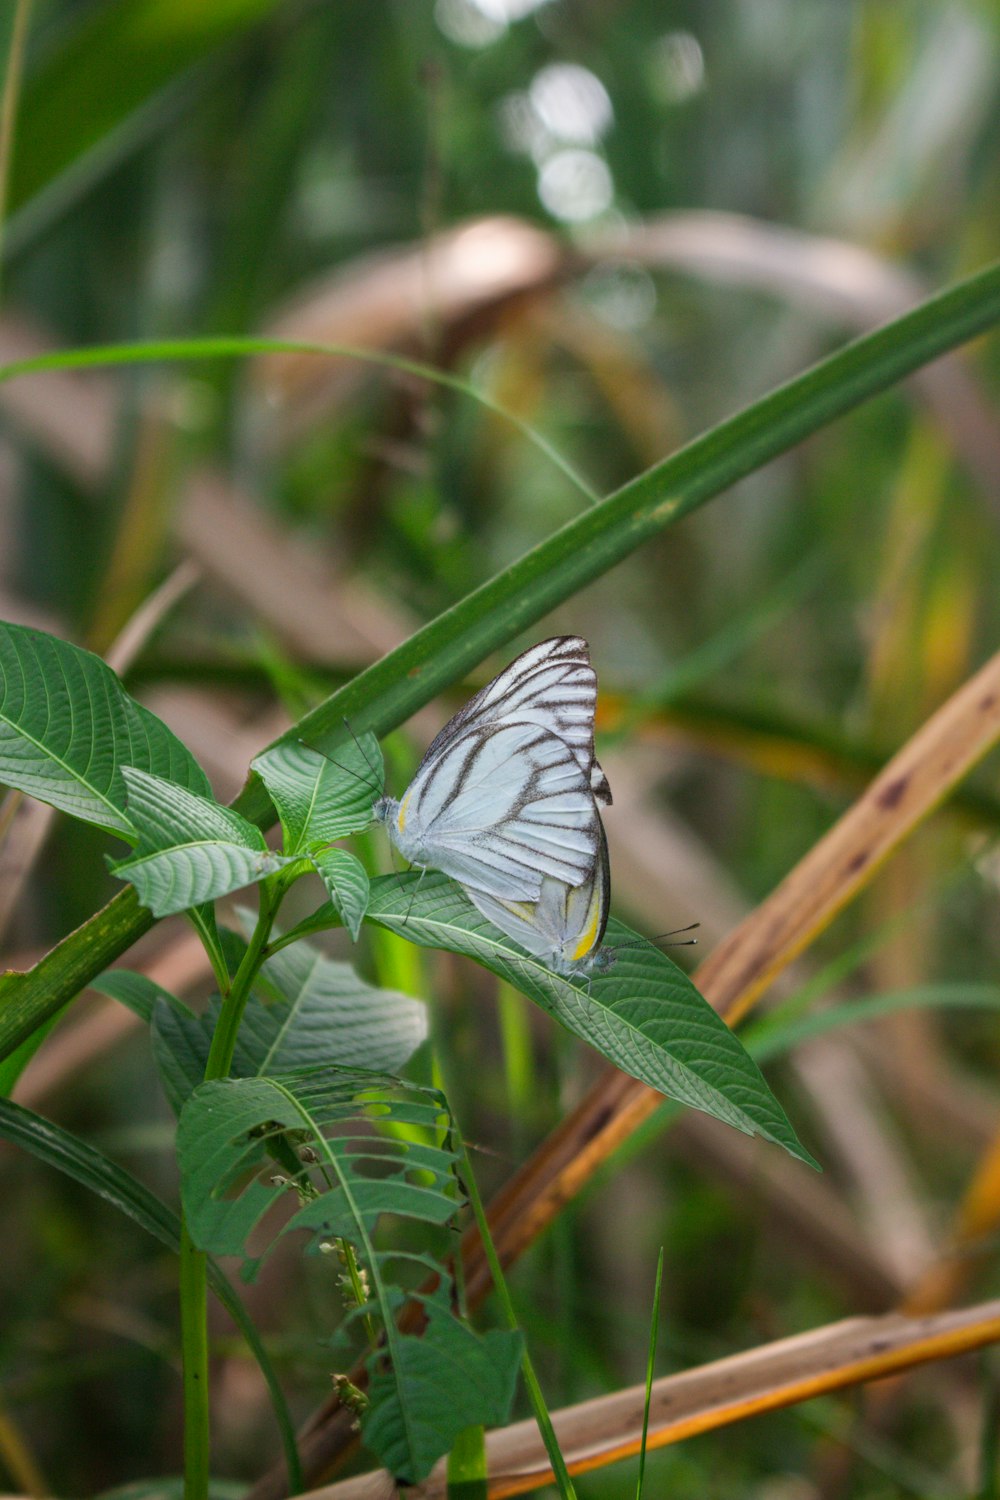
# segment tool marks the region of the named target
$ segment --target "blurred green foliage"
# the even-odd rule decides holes
[[[1000,115],[995,104],[1000,15],[987,0],[721,0],[717,2],[404,0],[334,5],[308,0],[34,0],[11,172],[2,311],[55,345],[264,330],[321,281],[482,214],[512,214],[586,255],[589,237],[686,210],[720,210],[861,246],[935,287],[1000,254]],[[701,840],[725,889],[749,904],[767,893],[845,806],[857,780],[817,782],[802,757],[828,733],[867,754],[892,750],[991,650],[1000,636],[1000,471],[977,465],[908,389],[871,403],[645,548],[555,613],[550,626],[587,635],[604,685],[638,705],[714,641],[727,644],[686,689],[749,731],[762,716],[788,725],[784,771],[728,749],[721,730],[660,754],[655,799]],[[186,475],[206,461],[244,488],[280,530],[394,617],[431,618],[583,507],[565,477],[488,414],[446,392],[372,374],[299,421],[294,397],[274,413],[242,364],[183,371],[128,371],[116,376],[111,471],[85,486],[5,408],[0,530],[0,594],[99,650],[181,551],[171,533]],[[423,317],[411,342],[422,359],[451,364],[539,430],[603,493],[841,342],[847,326],[822,295],[744,263],[719,282],[707,253],[681,273],[620,252],[458,331]],[[571,1210],[512,1273],[513,1288],[552,1407],[643,1378],[655,1251],[666,1245],[659,1371],[698,1362],[855,1311],[851,1292],[771,1216],[764,1189],[728,1187],[668,1133]],[[178,1466],[179,1386],[170,1258],[74,1186],[4,1153],[5,1248],[0,1264],[0,1409],[16,1423],[55,1494],[83,1494]],[[966,1414],[995,1389],[971,1370],[916,1380],[881,1422],[853,1398],[816,1403],[648,1455],[646,1493],[781,1500],[969,1495],[964,1430],[942,1387],[953,1378]],[[502,1029],[484,979],[449,962],[436,978],[376,937],[370,955],[382,981],[435,987],[435,1061],[468,1137],[483,1144],[482,1186],[496,1186],[579,1094],[594,1062],[507,996]],[[884,933],[847,984],[850,994],[995,976],[1000,949],[994,828],[941,816],[820,943],[820,961]],[[947,1013],[946,1023],[879,1034],[913,1063],[880,1093],[869,1121],[904,1158],[914,1199],[940,1237],[982,1138],[953,1134],[906,1095],[930,1071],[944,1096],[999,1101],[996,1017]],[[300,675],[278,629],[211,581],[175,611],[134,671],[162,693],[204,667],[201,703],[233,709],[228,735],[290,689],[319,696],[362,660],[310,660]],[[171,1194],[146,1043],[137,1039],[67,1079],[44,1108]],[[321,1267],[277,1258],[256,1310],[301,1416],[326,1395],[328,1288]],[[60,824],[6,940],[9,959],[48,944],[90,913],[110,890],[93,833]],[[253,1480],[277,1455],[258,1389],[221,1316],[214,1332],[226,1361],[217,1417],[219,1472]],[[859,1244],[879,1258],[857,1185],[799,1075],[787,1066],[775,1080],[854,1220]],[[996,339],[967,358],[994,426],[1000,353]],[[581,1478],[580,1500],[615,1500],[635,1484],[633,1465]],[[974,784],[996,796],[995,757]],[[975,1290],[997,1292],[996,1266],[986,1267]],[[150,458],[149,399],[162,415]]]

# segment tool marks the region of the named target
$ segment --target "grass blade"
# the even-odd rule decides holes
[[[662,1245],[659,1252],[655,1279],[653,1304],[651,1316],[649,1348],[648,1352],[643,1415],[642,1433],[639,1454],[639,1469],[636,1493],[636,1500],[642,1500],[653,1378],[660,1309],[664,1253]]]

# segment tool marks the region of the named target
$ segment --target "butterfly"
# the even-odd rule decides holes
[[[468,889],[466,893],[475,906],[498,928],[553,971],[568,978],[607,970],[615,961],[615,949],[601,947],[607,924],[610,899],[610,871],[606,839],[599,823],[598,857],[590,878],[576,888],[547,875],[542,881],[539,898],[536,902],[505,901]]]
[[[385,824],[390,839],[411,863],[442,869],[472,893],[507,901],[538,901],[546,877],[575,888],[591,881],[599,861],[603,833],[596,804],[612,801],[607,779],[594,757],[593,734],[596,682],[586,642],[578,637],[557,637],[529,648],[459,710],[432,741],[402,799],[379,798],[372,817]]]

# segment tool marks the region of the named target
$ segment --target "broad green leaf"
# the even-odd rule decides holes
[[[127,768],[123,772],[128,791],[128,814],[141,837],[135,854],[110,866],[116,875],[134,885],[140,900],[157,917],[180,912],[216,899],[262,878],[294,861],[270,851],[260,830],[233,810],[161,778]]]
[[[283,741],[254,760],[251,766],[264,783],[280,818],[285,838],[285,852],[290,854],[328,844],[369,827],[373,802],[382,792],[384,773],[381,751],[375,736],[369,733],[356,740],[349,738],[339,747],[335,761],[299,741]]]
[[[385,1371],[376,1357],[369,1361],[371,1407],[362,1420],[362,1439],[391,1474],[417,1482],[426,1476],[439,1456],[450,1451],[458,1435],[470,1425],[498,1426],[508,1420],[521,1360],[522,1342],[521,1333],[498,1329],[480,1337],[436,1304],[429,1309],[428,1322],[421,1336],[404,1335],[395,1340],[393,1368]],[[473,1494],[471,1489],[457,1493]]]
[[[816,1165],[798,1141],[786,1115],[737,1037],[702,997],[687,976],[660,951],[617,921],[609,922],[605,947],[625,944],[611,969],[593,976],[566,978],[553,973],[495,928],[471,904],[458,886],[439,872],[382,877],[374,882],[367,918],[422,946],[443,948],[472,957],[533,1000],[568,1029],[624,1071],[671,1098],[705,1112],[750,1135],[761,1135],[810,1165]]]
[[[130,769],[123,772],[127,790],[127,806],[130,819],[140,836],[139,851],[165,850],[199,837],[237,845],[256,851],[267,851],[267,844],[260,829],[231,808],[221,805],[210,796],[195,794],[165,778]]]
[[[312,863],[323,882],[334,906],[355,941],[357,940],[370,895],[370,881],[367,873],[358,859],[346,851],[338,848],[328,848],[313,854]]]
[[[505,644],[656,535],[755,470],[949,350],[995,326],[1000,319],[1000,265],[994,264],[949,288],[894,321],[854,341],[659,462],[574,519],[433,620],[326,700],[282,737],[281,744],[302,739],[335,755],[346,738],[345,717],[358,732],[387,733]],[[27,974],[0,977],[0,1057],[6,1054],[149,928],[149,916],[127,892],[68,937]],[[62,352],[0,366],[0,381],[44,369],[247,355],[276,347],[272,340],[218,339]],[[240,812],[264,824],[272,816],[266,791],[260,779],[251,781],[237,801]]]
[[[181,1227],[178,1216],[137,1179],[93,1147],[52,1122],[11,1101],[0,1098],[0,1137],[26,1150],[42,1162],[57,1169],[108,1202],[177,1255],[180,1251]],[[209,1284],[242,1333],[267,1384],[280,1430],[293,1489],[299,1487],[300,1470],[293,1425],[271,1361],[243,1304],[218,1265],[208,1261]]]
[[[208,779],[189,752],[162,722],[130,698],[111,669],[96,655],[34,629],[0,622],[0,782],[133,842],[136,834],[126,808],[125,768],[132,767],[166,777],[195,793],[211,794]]]
[[[243,1017],[230,1070],[234,1077],[278,1076],[324,1065],[364,1069],[377,1073],[398,1073],[427,1035],[427,1008],[419,1001],[398,992],[375,988],[362,980],[348,964],[328,959],[310,944],[300,941],[278,953],[264,965]],[[197,1017],[166,997],[154,1007],[152,1037],[153,1052],[167,1095],[176,1111],[202,1081],[220,1001],[214,997],[206,1014]]]
[[[259,983],[274,997],[263,1016],[256,1012],[254,1023],[241,1029],[236,1058],[259,1073],[298,1070],[325,1064],[396,1075],[428,1035],[427,1009],[423,1002],[397,991],[373,987],[359,977],[350,964],[329,959],[311,944],[302,940],[282,950],[263,966]]]
[[[455,1149],[437,1143],[448,1115],[439,1092],[368,1074],[327,1069],[283,1077],[217,1080],[199,1086],[184,1105],[177,1136],[185,1217],[194,1243],[214,1254],[245,1254],[249,1236],[264,1236],[263,1255],[282,1237],[305,1229],[316,1251],[334,1250],[339,1239],[350,1243],[371,1290],[348,1324],[361,1317],[380,1330],[384,1344],[370,1359],[372,1405],[365,1419],[364,1437],[398,1477],[412,1483],[422,1478],[464,1425],[506,1420],[519,1353],[517,1335],[492,1335],[481,1341],[455,1320],[450,1310],[451,1285],[443,1265],[424,1252],[375,1248],[375,1234],[382,1216],[403,1217],[431,1230],[449,1224],[459,1206]],[[418,1352],[396,1326],[396,1313],[409,1294],[423,1302],[429,1319]],[[438,1289],[429,1296],[404,1291],[416,1272],[422,1280],[430,1270],[438,1277]],[[283,1225],[269,1213],[279,1196],[290,1192],[299,1207]],[[416,1127],[422,1139],[405,1139],[379,1132],[378,1125]],[[260,1262],[254,1257],[244,1269],[252,1273]]]

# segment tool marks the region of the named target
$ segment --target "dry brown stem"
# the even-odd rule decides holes
[[[950,1358],[1000,1340],[1000,1300],[923,1319],[895,1313],[873,1318],[850,1318],[653,1382],[647,1446],[653,1449],[856,1384],[880,1380],[926,1362]],[[555,1431],[570,1472],[576,1475],[637,1454],[642,1438],[644,1387],[639,1385],[553,1413]],[[535,1422],[526,1421],[486,1435],[490,1500],[526,1493],[552,1481],[552,1472]],[[302,1500],[393,1500],[401,1493],[384,1470],[308,1492]],[[423,1484],[405,1490],[408,1500],[446,1500],[446,1466],[442,1461]]]

